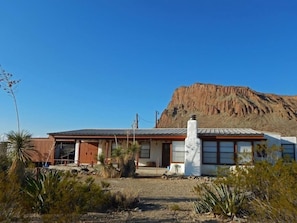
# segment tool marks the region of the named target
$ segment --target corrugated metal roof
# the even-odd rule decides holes
[[[179,136],[184,135],[186,136],[187,132],[187,128],[153,128],[151,129],[134,129],[136,130],[130,129],[85,129],[68,131],[49,133],[49,135],[70,136],[104,136],[123,135],[132,134],[135,130],[135,135],[156,135],[154,136],[163,135]],[[264,133],[248,128],[198,128],[198,135],[212,136],[219,135],[261,135]]]
[[[198,128],[198,134],[201,135],[262,135],[263,133],[259,131],[254,130],[250,128]]]

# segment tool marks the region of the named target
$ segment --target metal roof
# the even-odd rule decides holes
[[[49,133],[47,134],[54,136],[58,136],[56,135],[63,136],[111,136],[118,135],[116,136],[131,134],[135,131],[135,135],[142,136],[148,135],[161,136],[186,136],[187,132],[187,128],[154,128],[150,129],[95,129],[85,129],[68,131]],[[263,135],[263,133],[249,128],[198,128],[198,135],[206,136],[229,135]]]

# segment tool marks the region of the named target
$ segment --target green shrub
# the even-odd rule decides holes
[[[42,214],[62,214],[79,213],[77,214],[93,211],[105,211],[110,205],[110,194],[107,190],[102,190],[102,187],[94,182],[94,179],[88,178],[84,183],[72,177],[68,174],[64,174],[57,171],[51,171],[46,173],[40,172],[36,178],[28,177],[26,181],[26,186],[24,189],[24,193],[26,202],[26,206],[31,212]]]
[[[170,210],[175,211],[181,211],[181,209],[179,205],[178,204],[174,204],[170,206]]]
[[[296,191],[297,179],[297,163],[294,161],[286,162],[280,158],[272,164],[266,161],[256,162],[252,168],[237,168],[235,174],[231,173],[226,177],[217,179],[219,180],[217,181],[230,187],[235,187],[239,190],[248,195],[248,204],[245,208],[247,213],[252,213],[249,218],[259,222],[294,222],[297,217],[297,195]]]
[[[5,172],[0,172],[0,182],[1,180],[0,187],[0,222],[11,222],[15,217],[22,218],[23,216],[25,211],[22,205],[22,201],[23,201],[22,197],[20,195],[20,186],[18,183],[18,181],[14,181],[14,179],[10,179]]]
[[[198,185],[194,187],[194,191],[198,196],[198,200],[194,204],[194,208],[197,213],[206,213],[211,212],[218,215],[222,215],[232,217],[240,215],[243,211],[243,209],[245,202],[245,197],[244,193],[240,192],[236,188],[232,188],[225,184],[219,183],[221,184],[211,183],[204,183]]]

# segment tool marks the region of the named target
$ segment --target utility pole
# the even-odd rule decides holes
[[[157,110],[155,113],[155,128],[158,128],[158,116],[159,112]]]
[[[138,113],[136,113],[136,129],[138,129],[138,123],[139,125],[138,117]]]

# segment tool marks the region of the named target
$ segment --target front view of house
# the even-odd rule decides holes
[[[265,154],[255,150],[256,145],[265,143],[269,146],[275,145],[283,148],[282,151],[277,153],[278,157],[288,157],[296,161],[296,137],[282,137],[278,134],[274,133],[265,133],[247,128],[198,128],[196,119],[193,117],[187,122],[187,128],[163,128],[141,129],[88,129],[69,131],[50,133],[46,143],[41,144],[38,139],[34,139],[35,147],[43,154],[41,162],[52,164],[65,164],[74,163],[78,165],[92,165],[97,164],[99,155],[103,154],[107,162],[112,162],[112,158],[113,150],[120,146],[125,149],[135,141],[140,145],[140,150],[137,156],[137,166],[146,166],[165,167],[179,174],[199,176],[204,175],[215,175],[219,167],[228,167],[240,163],[252,162],[258,159],[262,159]]]

